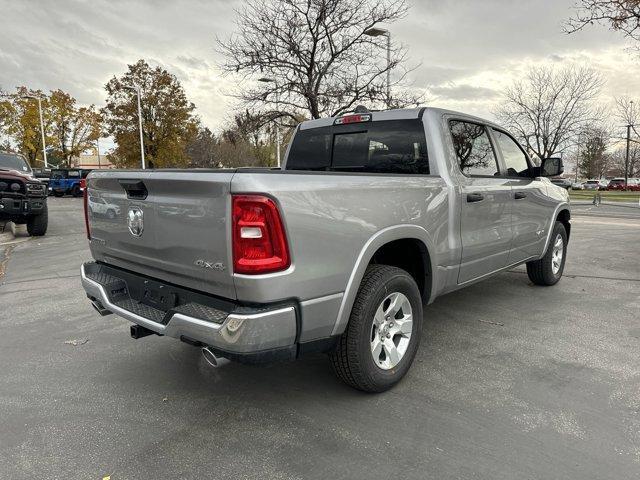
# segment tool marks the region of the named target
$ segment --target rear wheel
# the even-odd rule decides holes
[[[401,380],[410,368],[420,343],[422,319],[422,304],[420,294],[415,281],[406,271],[395,267],[383,265],[372,265],[367,269],[355,301],[347,328],[341,337],[335,351],[330,353],[333,370],[339,378],[352,387],[367,392],[381,392],[389,389]]]
[[[545,254],[540,260],[529,262],[526,265],[529,278],[535,285],[550,286],[556,284],[562,276],[566,259],[567,243],[567,236],[565,226],[560,222],[556,220],[550,243]]]
[[[48,208],[45,204],[43,211],[38,215],[31,216],[27,221],[27,230],[30,236],[41,236],[45,235],[47,230],[48,224]]]
[[[71,192],[74,197],[78,197],[82,196],[82,192],[79,185],[75,185],[72,189],[72,192]]]

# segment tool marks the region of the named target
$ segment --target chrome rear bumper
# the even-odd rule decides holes
[[[88,263],[81,266],[81,279],[83,287],[89,297],[95,302],[96,300],[107,310],[117,315],[158,334],[211,346],[225,352],[237,354],[249,354],[292,346],[295,342],[297,329],[296,314],[293,306],[277,307],[271,310],[267,309],[254,313],[243,314],[231,312],[221,323],[217,323],[176,312],[171,315],[168,321],[161,323],[129,310],[112,302],[103,284],[89,277],[86,270],[87,266],[92,267],[95,263]]]

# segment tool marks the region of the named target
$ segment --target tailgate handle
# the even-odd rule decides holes
[[[143,200],[147,198],[148,192],[144,183],[140,180],[135,180],[119,179],[118,181],[122,187],[125,191],[128,199],[138,199]]]

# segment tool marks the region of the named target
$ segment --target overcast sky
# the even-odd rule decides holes
[[[58,0],[54,1],[0,0],[0,88],[11,90],[20,85],[46,90],[61,88],[76,97],[81,103],[103,105],[105,97],[104,85],[111,76],[124,74],[127,65],[142,57],[152,64],[158,64],[178,76],[204,122],[217,131],[236,103],[228,94],[234,87],[233,79],[222,76],[216,66],[221,60],[215,50],[215,35],[225,37],[234,31],[234,10],[242,1],[204,0],[112,0],[108,1]],[[570,36],[562,32],[562,22],[571,15],[574,0],[413,0],[410,16],[390,26],[394,40],[407,45],[412,63],[420,64],[411,77],[414,87],[428,89],[432,105],[464,111],[491,118],[492,107],[499,101],[501,89],[523,73],[528,66],[545,63],[566,64],[573,62],[590,65],[601,71],[607,82],[601,101],[610,103],[614,95],[640,96],[640,57],[624,50],[630,45],[618,34],[598,26]]]

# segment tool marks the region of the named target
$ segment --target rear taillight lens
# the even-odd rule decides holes
[[[272,199],[261,195],[233,195],[232,199],[233,235],[233,252],[234,272],[244,274],[261,274],[285,270],[290,266],[290,259],[286,235],[278,207]]]
[[[88,190],[85,183],[85,187],[83,191],[83,198],[84,214],[85,224],[87,239],[91,240],[90,225],[89,220],[88,197]]]

